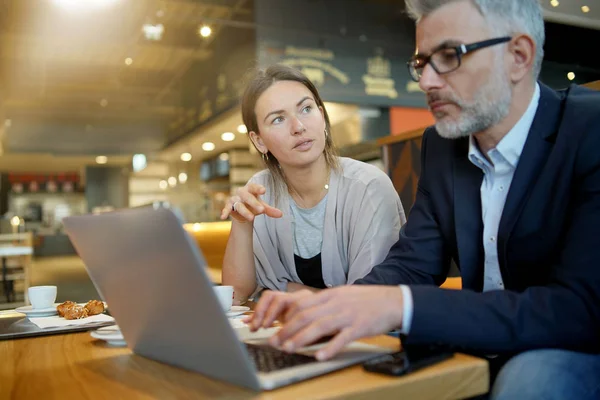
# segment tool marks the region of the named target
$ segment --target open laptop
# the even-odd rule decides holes
[[[247,328],[234,329],[220,305],[207,275],[205,261],[193,238],[185,230],[174,212],[166,208],[141,208],[117,211],[96,215],[71,216],[63,219],[65,229],[99,293],[106,302],[120,329],[129,348],[136,354],[172,365],[195,371],[211,377],[255,390],[269,390],[337,370],[366,360],[391,350],[356,342],[351,344],[333,360],[319,362],[312,356],[319,345],[308,347],[300,354],[287,354],[266,345],[266,339],[275,329],[259,330],[257,334],[251,334]]]

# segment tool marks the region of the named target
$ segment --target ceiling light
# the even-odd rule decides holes
[[[186,152],[181,154],[180,159],[185,162],[188,162],[192,160],[192,155],[190,153]]]
[[[192,229],[194,232],[198,232],[200,231],[202,226],[201,225],[200,223],[195,223],[192,225]]]
[[[166,190],[168,186],[168,182],[165,180],[161,180],[159,183],[159,188],[163,190]]]
[[[129,66],[129,64],[130,66],[133,62],[132,58],[129,57],[125,59],[125,64]]]
[[[224,161],[228,161],[229,159],[229,154],[227,153],[221,153],[219,156],[219,160]]]
[[[590,10],[590,8],[586,5],[585,5],[581,7],[582,12],[584,13],[588,13]]]
[[[202,144],[202,149],[205,151],[213,151],[215,148],[215,144],[211,142],[206,142]]]
[[[163,10],[159,10],[156,12],[156,16],[160,18],[164,16],[164,12]]]
[[[243,124],[242,124],[237,127],[237,131],[242,134],[244,134],[248,132],[247,127]]]
[[[575,73],[573,72],[568,72],[567,74],[567,78],[571,81],[575,79]]]
[[[169,185],[169,186],[174,187],[175,187],[177,183],[177,179],[173,176],[169,177],[167,181]]]
[[[11,119],[6,119],[4,123],[4,126],[7,128],[11,127],[12,123]]]
[[[138,172],[146,168],[147,164],[147,159],[145,155],[143,154],[135,154],[132,159],[132,168],[134,172]]]
[[[104,98],[102,99],[101,99],[100,103],[101,107],[106,107],[108,104],[108,100]]]
[[[199,30],[199,34],[203,37],[205,38],[210,36],[212,32],[212,30],[209,26],[203,25]]]
[[[229,142],[234,140],[235,138],[235,134],[231,132],[226,132],[221,135],[221,139],[226,142]]]
[[[97,164],[106,164],[108,159],[106,158],[108,157],[104,156],[100,155],[102,156],[97,156],[95,160]]]
[[[186,173],[185,172],[181,172],[178,176],[178,179],[180,183],[184,183],[187,182],[188,177]]]
[[[53,0],[53,2],[64,9],[68,11],[87,11],[93,9],[97,9],[109,6],[118,0],[89,0],[85,1],[77,0]]]
[[[551,0],[550,3],[553,7],[556,7],[560,5],[558,4],[560,4],[558,0]]]
[[[142,28],[143,31],[146,38],[146,39],[150,40],[154,40],[156,41],[161,40],[164,30],[164,26],[161,24],[154,25],[150,24],[144,24]]]

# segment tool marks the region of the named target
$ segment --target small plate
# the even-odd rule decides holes
[[[232,306],[230,310],[226,312],[226,316],[228,317],[232,317],[236,316],[241,315],[251,310],[250,309],[250,308],[246,306]]]
[[[94,338],[106,341],[108,345],[122,347],[127,345],[124,339],[118,326],[114,325],[100,328],[89,333]]]
[[[26,315],[29,317],[44,317],[56,315],[58,314],[56,307],[61,303],[56,303],[53,307],[44,308],[40,309],[34,309],[31,305],[19,307],[15,309],[15,311]]]
[[[40,309],[34,309],[31,305],[19,307],[15,309],[16,312],[24,314],[31,318],[45,317],[50,316],[58,315],[57,307],[63,303],[54,303],[54,306],[52,307]],[[104,314],[107,310],[107,305],[104,301],[104,308],[105,306]],[[85,306],[86,303],[78,303],[79,306]]]

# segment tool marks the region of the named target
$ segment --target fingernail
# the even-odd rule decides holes
[[[269,343],[274,347],[278,347],[280,343],[279,338],[277,336],[273,336],[269,339]]]
[[[325,353],[323,351],[319,351],[315,353],[315,358],[319,361],[320,361],[324,360],[325,356]]]
[[[294,350],[294,346],[292,342],[290,341],[286,341],[283,346],[283,350],[287,352],[293,352]]]

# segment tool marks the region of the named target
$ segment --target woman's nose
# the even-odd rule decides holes
[[[295,135],[303,133],[306,129],[302,122],[301,122],[299,118],[295,117],[293,117],[293,125],[292,123],[293,130],[293,134]]]

